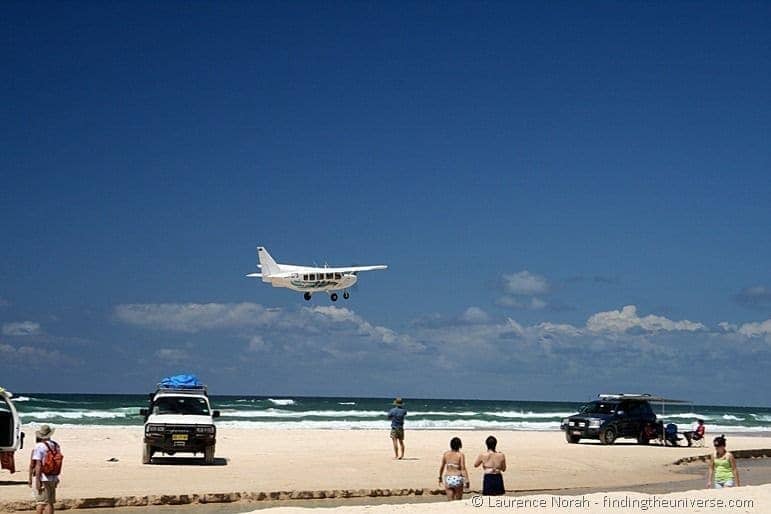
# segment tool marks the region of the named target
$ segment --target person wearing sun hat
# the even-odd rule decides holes
[[[51,451],[60,452],[59,444],[51,439],[55,429],[46,424],[42,424],[35,433],[36,437],[36,444],[32,452],[31,463],[29,475],[29,484],[35,493],[36,507],[37,514],[53,514],[56,500],[56,490],[59,480],[59,474],[47,474],[43,472],[43,464],[46,458],[46,454]]]
[[[392,440],[395,458],[396,459],[403,459],[404,455],[404,419],[407,413],[402,398],[398,397],[393,402],[394,407],[388,412],[388,418],[391,422],[391,427],[390,436]]]

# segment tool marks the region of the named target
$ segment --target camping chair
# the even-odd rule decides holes
[[[689,432],[687,438],[691,440],[689,446],[698,447],[704,447],[706,438],[706,430],[703,424],[695,430]]]
[[[678,432],[678,428],[676,424],[671,423],[666,425],[664,433],[664,439],[665,445],[670,444],[668,445],[675,446],[679,446],[679,442],[684,438],[679,437]]]

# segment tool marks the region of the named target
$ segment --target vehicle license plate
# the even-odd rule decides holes
[[[572,433],[574,435],[581,435],[581,431],[579,430],[573,430]]]
[[[172,434],[172,441],[187,441],[188,439],[188,435],[186,434]]]

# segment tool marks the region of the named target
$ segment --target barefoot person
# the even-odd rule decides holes
[[[403,405],[403,400],[397,396],[393,403],[394,407],[388,412],[388,417],[391,422],[391,427],[390,436],[392,440],[394,452],[394,459],[403,459],[404,455],[404,419],[407,413]]]
[[[493,436],[489,436],[486,440],[487,451],[480,454],[475,460],[474,467],[484,466],[482,495],[504,495],[505,491],[502,474],[506,469],[506,463],[505,454],[496,451],[497,439]]]
[[[462,444],[460,437],[453,437],[450,442],[450,450],[444,452],[440,466],[438,481],[444,486],[448,501],[457,500],[461,500],[463,495],[463,488],[469,486],[468,474],[465,463],[465,455],[461,452]]]
[[[707,483],[707,488],[721,489],[725,487],[732,487],[740,485],[738,472],[734,456],[726,450],[726,438],[722,435],[715,438],[713,443],[715,450],[714,454],[710,456]]]

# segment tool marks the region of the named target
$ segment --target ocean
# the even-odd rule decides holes
[[[216,423],[220,427],[274,429],[385,429],[388,425],[386,413],[393,399],[375,398],[309,397],[264,397],[243,395],[239,396],[211,396],[212,408],[222,412]],[[562,419],[576,412],[583,402],[494,401],[480,400],[416,399],[404,398],[408,414],[406,424],[407,429],[495,430],[557,431]],[[47,423],[57,426],[141,426],[143,422],[139,409],[147,406],[147,395],[57,394],[21,393],[13,398],[24,425]],[[671,422],[689,428],[696,418],[704,419],[710,433],[754,433],[771,432],[771,408],[694,405],[688,404],[662,406],[654,403],[654,410],[665,423]]]

